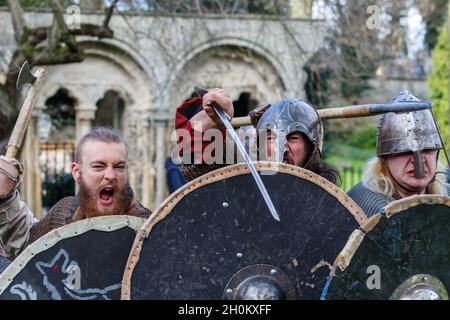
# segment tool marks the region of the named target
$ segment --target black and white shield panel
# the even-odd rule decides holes
[[[124,270],[136,233],[145,220],[137,217],[116,215],[87,219],[72,223],[57,229],[53,230],[26,248],[8,267],[0,276],[0,299],[19,300],[99,300],[120,299],[121,285]]]

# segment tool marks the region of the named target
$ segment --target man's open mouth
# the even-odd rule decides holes
[[[113,200],[114,192],[114,188],[112,187],[105,187],[101,189],[99,195],[99,201],[102,205],[107,206],[111,204],[112,204]]]
[[[292,161],[290,157],[288,156],[284,156],[283,159],[283,163],[290,164],[292,164]]]

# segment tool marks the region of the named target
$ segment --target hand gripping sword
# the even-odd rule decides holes
[[[275,220],[280,221],[279,216],[267,191],[267,190],[251,160],[239,138],[230,121],[229,117],[215,102],[211,102],[210,104],[214,111],[222,122],[226,128],[232,139],[236,145],[238,149],[244,158],[244,160],[248,167],[267,205],[270,212]],[[197,86],[193,90],[200,96],[202,97],[208,92],[204,89]]]

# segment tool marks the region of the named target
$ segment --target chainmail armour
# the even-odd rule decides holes
[[[363,186],[362,181],[353,187],[347,193],[363,211],[368,218],[376,214],[381,212],[382,208],[384,208],[389,202],[383,195],[374,192],[370,190]],[[447,185],[447,195],[450,195],[450,185]]]
[[[371,217],[377,213],[389,203],[387,199],[383,196],[370,190],[363,186],[361,182],[351,188],[347,193],[354,201],[363,211],[367,217]]]

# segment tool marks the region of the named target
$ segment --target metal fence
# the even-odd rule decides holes
[[[341,189],[346,192],[351,189],[351,187],[360,182],[362,178],[362,174],[363,170],[362,166],[352,167],[349,166],[347,167],[340,168],[339,172],[342,180]]]
[[[42,200],[43,208],[47,211],[57,202],[64,197],[74,195],[75,191],[75,184],[71,174],[71,164],[74,158],[74,145],[71,143],[42,143],[40,146],[39,158],[42,175]]]

